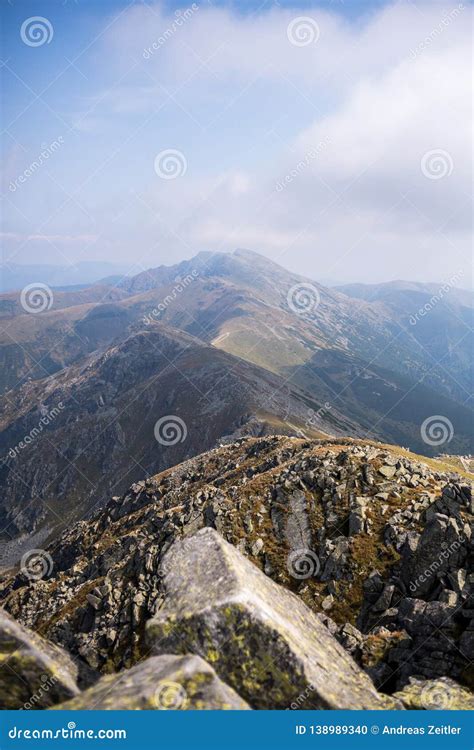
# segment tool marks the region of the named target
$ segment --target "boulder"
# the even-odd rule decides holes
[[[2,609],[0,610],[0,706],[4,709],[43,709],[73,697],[80,693],[77,685],[78,669],[72,659],[60,648],[46,641],[41,637],[19,624]]]
[[[441,575],[446,574],[450,569],[454,571],[462,567],[466,554],[464,547],[464,537],[455,519],[439,514],[434,514],[424,528],[411,559],[407,559],[407,563],[403,571],[403,578],[412,595],[425,596],[434,589]]]
[[[395,475],[396,469],[394,465],[384,465],[379,468],[379,473],[383,476],[388,479],[390,479]]]
[[[271,581],[214,530],[206,527],[193,536],[174,543],[165,556],[164,573],[165,607],[149,621],[147,631],[155,654],[194,652],[212,663],[218,675],[238,692],[252,707],[262,709],[283,709],[294,705],[302,709],[381,709],[389,707],[390,700],[378,694],[368,676],[359,668],[313,612],[308,609],[298,597]]]
[[[356,497],[353,503],[349,516],[349,537],[367,530],[366,510],[367,512],[367,502],[365,498],[361,497]]]
[[[155,710],[226,709],[249,710],[248,704],[239,697],[235,691],[219,679],[212,667],[199,657],[194,655],[165,655],[149,658],[130,669],[116,674],[103,677],[98,683],[73,699],[54,707],[57,710]]]

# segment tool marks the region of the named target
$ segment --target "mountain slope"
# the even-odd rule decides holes
[[[444,372],[446,382],[450,382],[453,394],[458,396],[462,403],[472,395],[474,380],[474,367],[471,354],[474,347],[474,294],[470,291],[456,288],[449,282],[438,284],[426,284],[399,281],[382,284],[355,284],[338,287],[338,290],[351,297],[366,301],[387,313],[401,326],[409,331],[421,350],[429,353],[435,362],[439,363]]]
[[[147,472],[153,473],[211,447],[226,436],[239,434],[348,435],[374,438],[408,446],[431,456],[441,452],[472,454],[472,410],[458,399],[451,382],[433,373],[420,345],[397,324],[397,313],[385,303],[353,299],[295,275],[257,254],[241,250],[231,254],[202,253],[173,267],[160,267],[123,281],[119,288],[99,287],[54,295],[58,306],[39,314],[18,314],[18,295],[6,295],[13,305],[0,339],[3,357],[0,373],[6,391],[0,418],[0,482],[3,492],[0,510],[6,560],[16,556],[33,531],[38,544],[53,531],[70,522]],[[187,439],[164,448],[153,438],[155,421],[171,415],[185,420]],[[450,442],[427,441],[420,427],[437,414],[447,426]],[[444,344],[461,368],[461,359],[447,337]],[[28,535],[21,543],[16,538],[19,533]]]
[[[471,421],[474,415],[466,397],[470,374],[467,364],[470,348],[453,334],[420,338],[422,327],[406,325],[399,312],[378,301],[357,300],[293,274],[257,254],[241,250],[231,254],[202,253],[173,267],[159,267],[122,282],[118,291],[125,298],[91,307],[86,305],[12,319],[3,340],[6,365],[0,373],[6,388],[56,371],[127,336],[136,327],[158,320],[282,376],[320,401],[328,403],[360,427],[355,434],[372,434],[434,453],[431,446],[421,440],[420,427],[424,420],[439,413],[452,424],[454,435],[446,450],[464,453],[473,451]],[[309,287],[308,309],[298,309],[302,289]],[[403,309],[408,316],[415,303],[412,299]]]
[[[0,473],[3,495],[0,511],[0,526],[8,536],[66,525],[104,501],[112,492],[121,492],[136,478],[158,471],[215,445],[217,441],[233,434],[291,433],[300,430],[310,435],[349,432],[355,427],[334,410],[310,423],[309,418],[321,409],[321,404],[271,373],[209,346],[191,336],[155,323],[99,353],[94,353],[85,360],[41,381],[31,381],[16,392],[11,392],[0,422],[0,452],[3,458]],[[157,420],[164,420],[161,429],[156,428]]]

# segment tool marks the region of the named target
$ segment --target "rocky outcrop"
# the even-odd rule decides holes
[[[411,676],[432,679],[446,676],[470,686],[469,658],[473,645],[472,606],[469,589],[472,574],[471,503],[467,480],[437,461],[426,462],[402,449],[344,439],[307,441],[295,437],[242,438],[134,485],[124,496],[112,498],[106,507],[91,518],[72,527],[45,552],[52,558],[43,579],[34,581],[22,571],[4,585],[1,596],[10,614],[86,661],[92,667],[107,673],[133,666],[147,654],[146,622],[162,609],[165,600],[163,558],[173,543],[206,527],[214,528],[270,579],[293,593],[316,614],[321,614],[331,632],[385,694],[404,688]],[[385,466],[396,469],[390,480],[379,470]],[[428,582],[416,580],[428,570]]]
[[[149,658],[130,669],[117,674],[104,677],[94,686],[85,691],[79,696],[54,708],[72,710],[226,710],[245,710],[250,707],[227,685],[220,680],[211,666],[202,659],[194,655],[176,656],[172,654]]]
[[[419,533],[395,531],[393,543],[400,553],[400,561],[394,566],[385,580],[376,572],[364,583],[365,597],[358,625],[366,633],[373,633],[379,626],[390,638],[398,634],[399,640],[395,647],[387,652],[383,661],[374,667],[371,672],[377,686],[402,687],[411,675],[427,678],[448,676],[471,685],[474,681],[471,665],[474,640],[473,554],[474,540],[472,533],[471,487],[449,483],[444,489],[441,496],[424,511],[425,522]],[[392,517],[387,527],[391,530],[396,528]]]
[[[377,694],[367,676],[360,670],[314,614],[294,595],[273,583],[214,530],[207,527],[192,537],[174,544],[163,560],[164,578],[164,607],[148,624],[148,634],[155,651],[159,653],[191,651],[211,661],[218,674],[231,685],[256,709],[283,709],[295,704],[301,709],[374,709],[387,707],[387,701]]]
[[[4,709],[42,709],[76,696],[79,692],[77,684],[78,670],[71,657],[58,647],[25,628],[11,618],[5,611],[0,609],[0,706]]]

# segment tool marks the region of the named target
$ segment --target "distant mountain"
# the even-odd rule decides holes
[[[379,290],[379,299],[367,301],[293,274],[254,252],[239,250],[231,254],[205,253],[171,267],[162,266],[123,280],[116,286],[96,285],[80,290],[54,292],[51,308],[39,313],[26,312],[18,292],[1,296],[2,319],[0,382],[5,402],[0,415],[1,488],[0,519],[7,528],[5,538],[74,520],[145,472],[157,472],[237,434],[345,435],[399,444],[430,456],[440,453],[473,454],[473,412],[465,392],[470,391],[469,334],[463,331],[469,310],[463,294],[432,307],[418,326],[408,322],[429,290]],[[154,438],[154,425],[161,417],[178,416],[186,423],[187,440],[163,448]],[[433,418],[441,419],[447,440],[423,433],[422,425]],[[42,418],[62,403],[61,410],[38,431]],[[34,449],[17,448],[34,432]]]
[[[401,300],[414,299],[438,297],[438,299],[434,300],[435,304],[442,303],[445,307],[457,306],[474,307],[474,292],[467,289],[455,287],[451,282],[429,283],[423,283],[411,281],[398,280],[389,282],[368,284],[359,283],[343,284],[335,284],[338,290],[349,296],[370,301],[382,301],[391,303],[398,307]]]
[[[23,265],[10,263],[0,265],[0,293],[22,289],[26,285],[39,282],[54,287],[77,286],[94,283],[106,277],[113,277],[119,281],[130,268],[128,264],[120,264],[104,262],[85,261],[67,266],[60,266],[36,264]]]
[[[470,402],[473,393],[474,373],[472,353],[474,349],[474,292],[464,289],[457,288],[448,282],[436,284],[423,284],[414,282],[397,281],[384,284],[355,284],[339,287],[339,291],[351,297],[369,302],[374,308],[380,309],[382,314],[388,314],[400,328],[409,332],[417,346],[421,357],[439,377],[439,387],[448,392],[462,403]]]

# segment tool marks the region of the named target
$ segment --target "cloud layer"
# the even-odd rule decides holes
[[[71,205],[58,221],[47,222],[44,234],[101,236],[107,259],[130,257],[144,266],[175,261],[203,249],[226,250],[244,246],[259,251],[300,272],[318,278],[371,281],[399,278],[438,280],[450,275],[469,262],[471,225],[470,182],[470,9],[463,4],[395,3],[354,22],[335,12],[307,8],[300,12],[277,8],[254,15],[240,15],[228,10],[192,4],[180,14],[165,13],[160,6],[135,5],[118,19],[103,19],[111,25],[91,50],[91,64],[100,65],[92,87],[79,97],[73,87],[65,107],[82,151],[82,165],[75,170],[73,153],[65,147],[53,157],[62,185],[73,191],[83,211]],[[175,179],[166,179],[154,170],[156,155],[172,148],[187,165]],[[11,198],[21,210],[21,190]],[[80,186],[94,170],[97,176]],[[35,175],[36,185],[47,175]]]

